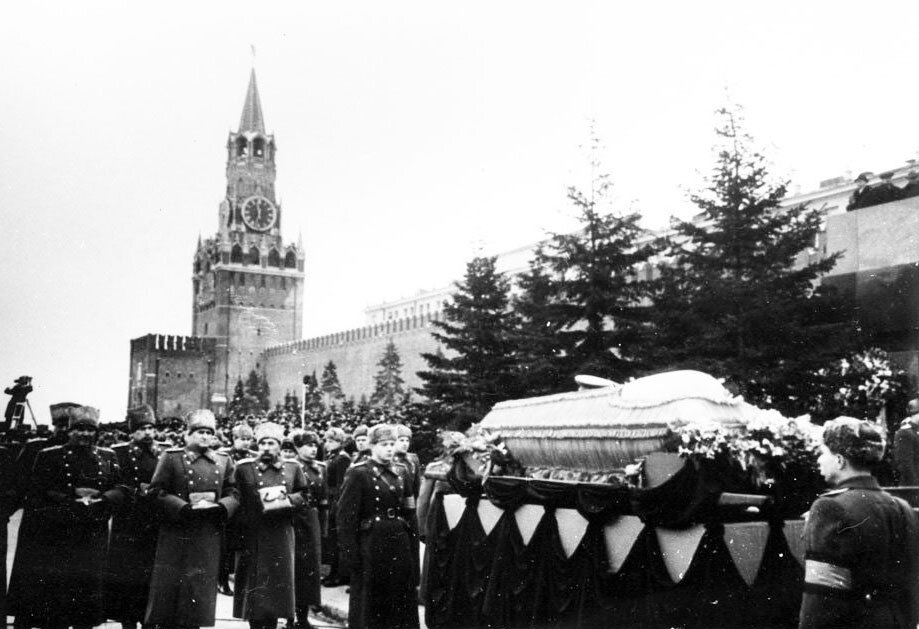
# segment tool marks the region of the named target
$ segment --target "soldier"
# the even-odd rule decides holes
[[[218,592],[227,596],[233,596],[233,591],[229,584],[229,575],[234,572],[237,554],[242,550],[242,532],[238,516],[233,516],[228,522],[225,529],[224,542],[221,552],[221,563],[218,581]],[[232,445],[220,451],[231,457],[235,463],[256,456],[258,452],[252,449],[254,433],[251,427],[245,422],[239,422],[231,429]]]
[[[339,428],[333,427],[325,431],[324,442],[326,452],[327,480],[329,492],[329,521],[326,538],[322,545],[324,554],[330,567],[329,573],[321,584],[327,587],[335,587],[348,583],[348,576],[340,571],[337,538],[336,509],[338,495],[346,472],[351,463],[351,459],[343,448],[347,437],[345,432]]]
[[[907,408],[909,415],[901,424],[900,428],[895,432],[893,453],[895,467],[898,473],[900,486],[919,486],[919,400],[915,399],[909,401]]]
[[[123,491],[119,488],[120,474],[114,452],[94,446],[99,424],[99,412],[92,407],[75,406],[67,409],[69,419],[68,444],[42,449],[36,457],[32,477],[33,488],[28,497],[28,508],[35,511],[39,522],[28,561],[17,561],[12,576],[10,610],[16,617],[17,625],[48,628],[91,627],[106,621],[103,606],[103,571],[105,563],[110,508],[124,500]]]
[[[915,628],[919,619],[919,519],[906,502],[883,491],[870,471],[882,460],[885,445],[883,436],[874,424],[849,417],[840,417],[825,424],[819,464],[821,474],[835,489],[816,499],[808,514],[805,527],[805,580],[799,627],[803,629],[853,627],[872,629]]]
[[[370,457],[370,446],[368,436],[368,426],[361,424],[356,427],[352,434],[352,438],[354,443],[355,451],[352,457],[352,463],[358,463]]]
[[[251,629],[275,629],[278,618],[292,618],[295,613],[294,557],[295,543],[293,515],[307,505],[308,485],[297,461],[285,461],[280,456],[283,428],[272,421],[257,425],[256,438],[259,450],[258,458],[242,460],[236,469],[235,476],[241,504],[240,515],[242,524],[244,548],[240,556],[234,597],[233,616],[248,620]]]
[[[341,561],[349,569],[351,576],[348,625],[351,629],[380,628],[386,627],[410,629],[419,627],[416,571],[413,567],[412,532],[407,522],[406,495],[402,478],[392,466],[396,434],[392,425],[380,424],[369,430],[368,437],[372,456],[348,469],[342,489],[337,512]]]
[[[50,413],[54,431],[48,438],[37,438],[28,441],[17,456],[13,465],[15,497],[15,504],[10,505],[12,511],[22,505],[23,511],[17,538],[15,557],[9,583],[8,604],[10,610],[23,609],[16,619],[15,628],[22,629],[30,626],[31,619],[27,610],[31,608],[34,593],[21,587],[23,576],[30,573],[31,567],[39,557],[44,557],[45,551],[41,544],[42,511],[36,501],[28,499],[32,483],[32,471],[37,454],[44,448],[67,443],[71,409],[79,407],[76,403],[66,402],[50,405]],[[17,615],[11,611],[10,615]]]
[[[155,414],[149,405],[128,409],[126,418],[131,441],[113,446],[122,475],[122,486],[127,498],[113,513],[106,580],[106,605],[107,617],[119,621],[124,629],[134,629],[144,618],[154,561],[158,531],[159,514],[155,498],[149,494],[149,487],[160,456],[168,448],[167,444],[154,442]]]
[[[406,518],[413,532],[412,548],[417,581],[420,574],[420,559],[419,528],[416,509],[418,495],[421,483],[421,473],[420,462],[416,454],[409,452],[411,442],[412,430],[403,424],[395,424],[396,439],[393,460],[395,466],[401,473],[406,491]]]
[[[319,436],[313,432],[298,431],[291,434],[291,438],[298,452],[298,461],[309,485],[309,497],[308,508],[301,512],[295,522],[296,548],[296,601],[298,625],[301,629],[309,626],[307,619],[309,606],[317,607],[321,605],[320,567],[321,553],[321,540],[328,528],[328,496],[327,473],[325,464],[315,460],[319,444]]]
[[[283,460],[296,461],[298,457],[296,448],[292,440],[286,438],[281,441],[280,455]]]
[[[216,419],[211,411],[202,409],[190,412],[186,418],[187,429],[185,447],[169,449],[161,457],[150,484],[150,493],[156,497],[164,512],[160,527],[145,619],[145,624],[155,624],[164,629],[185,629],[214,625],[221,541],[224,524],[239,506],[233,479],[234,465],[232,459],[210,448],[216,429]]]

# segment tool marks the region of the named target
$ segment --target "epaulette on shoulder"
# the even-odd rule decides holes
[[[41,450],[40,452],[51,453],[51,452],[55,452],[63,450],[64,446],[65,445],[56,445],[54,446],[50,446]]]
[[[101,452],[113,455],[115,455],[115,451],[112,448],[100,446],[96,446],[97,450]]]
[[[840,495],[846,492],[851,488],[848,487],[831,490],[820,495],[820,497],[832,497]]]
[[[132,445],[128,442],[122,442],[120,443],[114,444],[110,447],[113,451],[115,450],[124,449]]]
[[[327,467],[327,463],[322,461],[317,461],[315,460],[312,462],[322,468],[326,468]]]
[[[184,451],[184,447],[172,447],[174,448],[169,448],[165,451],[168,453],[180,453]]]
[[[26,441],[27,445],[30,444],[37,444],[40,442],[46,442],[48,438],[40,437],[30,439]]]
[[[257,457],[252,457],[248,458],[242,459],[236,462],[237,466],[245,464],[253,464],[257,462]]]
[[[230,454],[229,453],[218,450],[214,450],[215,453],[222,456],[229,457],[230,457]]]

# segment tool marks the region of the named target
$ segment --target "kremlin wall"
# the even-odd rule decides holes
[[[301,338],[303,314],[302,284],[306,265],[301,243],[285,243],[280,234],[280,205],[276,203],[274,186],[276,146],[273,134],[266,134],[254,71],[251,75],[238,131],[228,137],[227,192],[218,209],[218,230],[216,236],[199,243],[193,259],[193,336],[150,334],[131,340],[128,405],[151,404],[158,417],[179,416],[194,408],[208,408],[223,414],[238,379],[244,379],[253,368],[265,373],[273,404],[282,402],[288,392],[302,398],[303,377],[315,373],[318,379],[329,360],[335,363],[344,395],[358,399],[372,393],[379,362],[388,343],[394,342],[403,364],[402,376],[410,388],[422,385],[415,372],[428,369],[421,353],[435,353],[439,347],[431,332],[453,290],[451,286],[372,306],[366,310],[366,326],[305,339]],[[805,204],[824,213],[824,231],[803,258],[813,260],[839,251],[843,254],[835,269],[822,280],[838,287],[854,304],[858,324],[910,374],[914,391],[919,381],[919,196],[847,212],[846,205],[855,185],[850,175],[824,181],[818,189],[786,198],[783,207]],[[526,269],[537,242],[497,255],[497,269],[511,277]],[[902,187],[913,164],[891,169],[888,180]],[[653,265],[635,271],[646,278],[655,274]]]

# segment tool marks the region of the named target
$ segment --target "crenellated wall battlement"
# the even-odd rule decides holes
[[[267,348],[263,353],[263,357],[281,356],[292,352],[324,349],[349,345],[354,345],[369,341],[413,331],[430,326],[431,322],[442,320],[442,313],[436,312],[428,314],[418,315],[405,318],[389,320],[383,323],[375,324],[302,340],[285,343]]]
[[[163,354],[212,351],[216,345],[216,338],[187,336],[181,335],[150,334],[131,340],[132,353],[138,350],[154,351]]]

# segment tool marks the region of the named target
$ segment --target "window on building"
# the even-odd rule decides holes
[[[205,337],[208,333],[208,324],[206,321],[204,324],[204,332],[203,330]]]
[[[237,244],[232,247],[230,261],[232,263],[237,263],[241,264],[243,261],[243,251],[240,245]]]
[[[284,266],[287,268],[297,268],[297,261],[296,254],[292,251],[288,251],[285,257]]]
[[[267,266],[276,267],[280,267],[282,266],[279,252],[274,247],[269,251]]]
[[[259,251],[256,247],[252,247],[249,252],[249,256],[248,263],[255,265],[260,264],[260,256]]]

